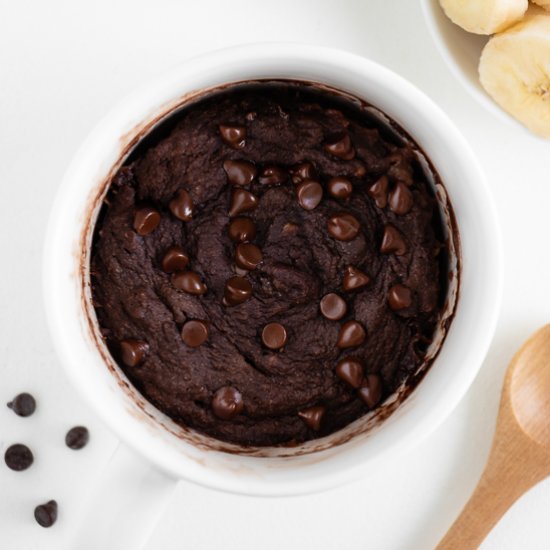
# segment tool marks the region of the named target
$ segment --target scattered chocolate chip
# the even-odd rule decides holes
[[[399,256],[405,254],[408,249],[403,236],[397,228],[390,224],[386,224],[384,227],[384,232],[380,249],[380,252],[384,254],[394,253]]]
[[[213,412],[217,417],[223,420],[229,420],[241,413],[244,408],[244,403],[241,393],[235,388],[231,386],[226,386],[217,390],[215,393],[211,404]]]
[[[320,304],[320,308],[322,315],[326,318],[330,320],[339,320],[344,317],[347,311],[347,305],[344,299],[335,293],[328,293],[321,299]]]
[[[388,302],[392,310],[396,311],[404,309],[409,307],[412,303],[412,295],[411,290],[407,287],[401,284],[397,284],[388,289]]]
[[[364,327],[358,322],[354,320],[351,320],[346,322],[341,326],[337,341],[337,347],[342,349],[343,348],[357,347],[365,341],[366,335]]]
[[[225,143],[231,147],[237,149],[242,149],[245,145],[245,140],[247,132],[245,127],[241,126],[227,125],[219,125],[219,131],[222,139]]]
[[[298,416],[302,419],[309,428],[315,431],[319,431],[323,417],[326,411],[326,407],[322,406],[315,406],[299,411]]]
[[[279,350],[286,344],[287,340],[287,333],[285,327],[279,323],[270,323],[265,325],[262,331],[262,340],[265,346],[273,350]]]
[[[173,246],[166,250],[162,259],[161,264],[163,271],[167,273],[172,273],[178,271],[183,271],[187,266],[189,262],[189,258],[183,248],[179,246]]]
[[[343,279],[343,287],[344,291],[351,291],[360,288],[364,287],[370,283],[370,277],[366,274],[360,270],[352,266],[347,266]]]
[[[308,162],[304,162],[294,166],[290,170],[292,180],[294,184],[298,184],[305,180],[311,179],[315,180],[317,176],[317,173],[312,163]]]
[[[231,240],[235,242],[246,242],[254,239],[256,235],[256,227],[254,223],[250,218],[244,217],[240,217],[232,220],[228,226],[228,234]]]
[[[316,208],[322,200],[323,192],[322,186],[318,182],[311,180],[305,180],[297,186],[297,195],[300,206],[304,209],[309,211]]]
[[[194,207],[192,198],[186,189],[179,189],[174,197],[169,204],[169,208],[172,214],[177,218],[183,221],[189,221],[192,219]]]
[[[160,213],[155,209],[151,207],[142,207],[137,209],[135,213],[133,226],[135,230],[139,235],[144,236],[149,234],[155,230],[159,224],[161,219]]]
[[[336,373],[338,377],[349,385],[354,388],[359,388],[363,380],[363,365],[359,360],[352,358],[344,358],[338,362],[336,369]]]
[[[350,160],[354,158],[355,154],[351,139],[348,133],[344,132],[340,132],[328,137],[324,146],[325,150],[332,155],[343,160]]]
[[[380,177],[376,182],[369,187],[368,192],[369,196],[374,199],[375,203],[377,207],[382,209],[386,207],[388,200],[388,194],[389,182],[387,176],[383,175],[385,176]]]
[[[411,209],[413,205],[413,197],[411,192],[407,186],[399,181],[389,195],[389,208],[395,213],[399,215],[407,214]]]
[[[7,448],[4,458],[6,465],[12,470],[17,471],[21,471],[25,470],[31,466],[34,460],[31,450],[25,444],[14,444]]]
[[[51,527],[57,520],[58,506],[56,500],[51,500],[46,503],[35,507],[34,514],[35,519],[40,526],[47,528]]]
[[[227,280],[224,289],[224,300],[226,305],[233,306],[243,303],[251,297],[252,293],[252,285],[245,277],[236,276]]]
[[[368,374],[365,378],[361,388],[358,391],[360,398],[372,409],[379,403],[382,395],[382,382],[380,376],[373,374]]]
[[[259,180],[260,184],[267,185],[272,185],[281,184],[285,182],[288,178],[288,174],[285,170],[280,167],[276,166],[266,166],[262,171],[259,176]]]
[[[247,243],[241,243],[237,245],[235,252],[235,262],[238,267],[245,270],[254,270],[262,260],[262,253],[259,247],[253,244]]]
[[[21,393],[16,396],[11,402],[7,403],[8,408],[12,409],[15,414],[22,417],[27,417],[33,414],[36,408],[36,402],[33,396],[28,393]]]
[[[250,162],[242,160],[224,160],[223,167],[227,175],[228,180],[232,185],[241,186],[250,185],[256,176],[257,172],[255,165]]]
[[[353,188],[352,184],[350,180],[346,178],[341,176],[331,178],[328,182],[327,187],[329,192],[332,197],[339,199],[346,199],[352,194]]]
[[[186,345],[193,348],[198,347],[205,342],[208,336],[208,326],[204,321],[196,320],[189,320],[183,326],[181,332],[181,338]]]
[[[348,213],[343,213],[332,216],[327,223],[328,233],[334,238],[341,241],[349,241],[354,239],[358,234],[360,230],[360,223],[354,216]]]
[[[191,271],[183,271],[181,272],[177,272],[173,274],[171,280],[173,285],[177,288],[193,295],[201,295],[206,293],[207,289],[206,284],[202,281],[201,277],[198,273]]]
[[[250,211],[256,208],[258,203],[257,197],[250,192],[242,188],[238,188],[233,190],[231,198],[231,202],[229,212],[229,216],[233,217],[244,212]]]
[[[127,339],[119,342],[120,358],[125,365],[129,367],[136,367],[144,360],[145,356],[149,349],[148,343],[134,339]]]
[[[70,429],[67,433],[65,438],[65,442],[68,447],[74,450],[79,450],[86,446],[89,440],[89,432],[87,428],[82,426],[78,426]]]

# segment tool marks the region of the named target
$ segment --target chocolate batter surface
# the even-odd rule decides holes
[[[176,421],[220,439],[246,445],[290,444],[330,434],[376,407],[418,368],[443,310],[447,264],[441,219],[431,188],[415,158],[415,146],[382,130],[353,101],[300,84],[265,83],[234,86],[191,105],[175,115],[139,147],[114,178],[96,228],[91,264],[93,298],[102,333],[124,372],[143,395]],[[226,160],[248,161],[236,165]]]

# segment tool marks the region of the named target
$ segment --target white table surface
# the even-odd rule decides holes
[[[397,549],[432,549],[465,502],[478,479],[489,451],[503,373],[512,354],[530,332],[550,319],[550,258],[546,240],[550,227],[550,178],[548,167],[550,144],[534,139],[486,113],[458,86],[433,46],[416,0],[280,0],[268,3],[257,0],[142,0],[124,1],[0,0],[0,454],[11,442],[27,442],[35,451],[35,464],[28,471],[16,474],[0,463],[0,548],[12,550],[78,550],[74,532],[89,496],[119,442],[71,390],[52,348],[43,313],[41,282],[41,249],[50,206],[66,166],[82,140],[108,109],[139,84],[197,53],[237,43],[267,40],[300,41],[339,47],[373,58],[411,80],[443,107],[463,132],[485,168],[501,219],[505,252],[505,295],[497,332],[488,357],[468,394],[444,424],[410,453],[396,457],[363,481],[323,494],[299,498],[269,500],[221,494],[181,482],[146,546],[147,550],[212,549]],[[484,543],[483,549],[548,549],[550,545],[550,483],[546,480],[518,501]],[[41,529],[32,519],[33,506],[54,497],[60,504],[60,520],[51,530]],[[18,418],[3,405],[19,391],[31,391],[40,403],[34,417]],[[91,430],[91,444],[78,453],[64,447],[64,431],[76,424],[86,424]]]

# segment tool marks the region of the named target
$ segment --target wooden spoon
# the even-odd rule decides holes
[[[476,489],[460,515],[436,548],[440,550],[463,550],[476,549],[510,506],[525,492],[537,483],[550,475],[550,325],[546,325],[531,336],[513,358],[508,369],[503,389],[494,440],[487,464]]]

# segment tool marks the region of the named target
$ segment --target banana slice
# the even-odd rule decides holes
[[[491,38],[483,49],[479,66],[479,72],[481,83],[485,89],[501,107],[538,135],[550,139],[550,14],[538,8],[532,7],[523,20],[506,31]]]
[[[447,16],[455,23],[467,31],[478,34],[491,34],[502,31],[521,19],[525,13],[528,7],[528,0],[440,0],[440,3]],[[538,0],[545,2],[550,2],[550,0]]]
[[[532,0],[534,3],[542,7],[547,10],[550,10],[550,0]]]

